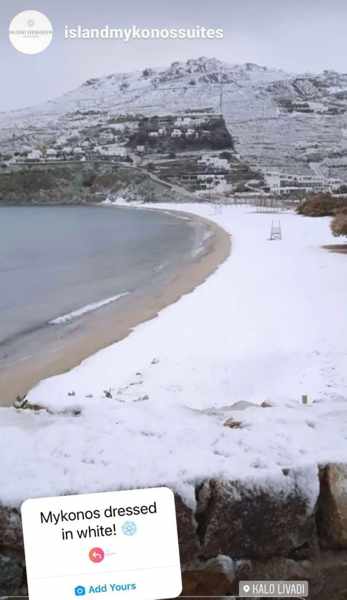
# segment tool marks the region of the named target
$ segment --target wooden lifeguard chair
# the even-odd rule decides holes
[[[282,240],[282,230],[280,221],[277,222],[273,221],[272,222],[270,234],[270,240]]]

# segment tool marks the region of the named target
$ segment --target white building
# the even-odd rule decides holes
[[[327,180],[331,191],[335,191],[339,189],[342,184],[342,182],[340,179],[334,178],[328,178],[328,180]]]
[[[35,162],[36,161],[40,161],[42,158],[42,152],[39,150],[32,150],[27,156],[27,160]]]
[[[341,184],[340,179],[326,178],[322,176],[314,175],[299,175],[274,172],[266,172],[264,175],[265,182],[272,193],[284,195],[294,192],[302,191],[307,193],[328,191],[331,192],[336,190]]]
[[[230,167],[229,168],[229,163],[227,159],[220,158],[216,156],[203,155],[201,159],[198,160],[198,165],[201,166],[210,168],[214,170],[225,171],[229,171]]]
[[[67,140],[66,136],[60,136],[56,141],[55,145],[58,147],[62,147],[66,145],[67,144]]]
[[[178,117],[175,121],[175,125],[179,127],[182,126],[188,126],[192,124],[193,120],[191,117],[184,116],[186,117]]]
[[[193,137],[195,133],[194,129],[188,128],[185,133],[186,137]]]
[[[198,174],[197,179],[205,188],[209,190],[214,188],[219,187],[223,188],[226,184],[225,176],[220,174],[211,174],[213,175],[205,174]]]
[[[32,147],[27,145],[23,145],[20,150],[19,153],[21,156],[29,155],[28,154],[32,152],[33,148]]]
[[[100,143],[104,143],[102,144],[108,143],[112,143],[114,140],[114,134],[105,132],[100,135],[99,138]]]
[[[270,191],[276,194],[279,194],[280,192],[281,183],[280,178],[280,174],[278,173],[265,173],[264,177],[267,187],[269,187]]]
[[[182,136],[183,134],[181,130],[179,129],[173,129],[172,134],[171,132],[171,137],[174,138],[178,138]]]
[[[57,156],[57,151],[55,149],[51,148],[48,148],[46,152],[46,158],[49,160],[55,160]]]
[[[98,147],[97,146],[96,151],[100,156],[118,158],[124,158],[126,157],[128,153],[126,148],[122,146],[120,146],[116,144],[112,144],[102,147]]]

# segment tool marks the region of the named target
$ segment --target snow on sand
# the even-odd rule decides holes
[[[241,478],[250,482],[260,481],[283,488],[283,467],[300,466],[313,473],[318,462],[347,459],[347,264],[345,256],[328,252],[320,247],[332,242],[328,219],[309,219],[289,213],[280,215],[283,233],[283,241],[268,241],[272,221],[277,215],[257,214],[249,207],[224,207],[217,213],[210,205],[185,205],[184,209],[216,221],[232,234],[232,254],[207,281],[177,303],[162,311],[159,317],[138,327],[128,338],[98,353],[68,373],[41,382],[29,395],[30,403],[43,405],[59,414],[1,409],[0,468],[1,501],[14,505],[31,496],[143,486],[167,483],[193,502],[195,483],[209,477]],[[231,417],[240,424],[235,427],[223,427],[224,422]],[[301,404],[303,394],[308,394],[309,405]],[[265,401],[273,406],[264,408],[259,405]]]

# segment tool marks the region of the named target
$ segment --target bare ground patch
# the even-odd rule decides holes
[[[347,254],[347,244],[332,244],[330,245],[324,245],[323,248],[332,252],[343,254]]]

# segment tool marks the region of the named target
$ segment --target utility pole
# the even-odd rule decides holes
[[[223,114],[223,107],[224,93],[223,84],[221,81],[220,94],[220,113]]]
[[[223,74],[222,67],[220,67],[218,76],[220,85],[220,96],[219,103],[220,113],[222,116],[223,112],[223,103],[224,97],[223,99],[224,94],[223,83]]]

